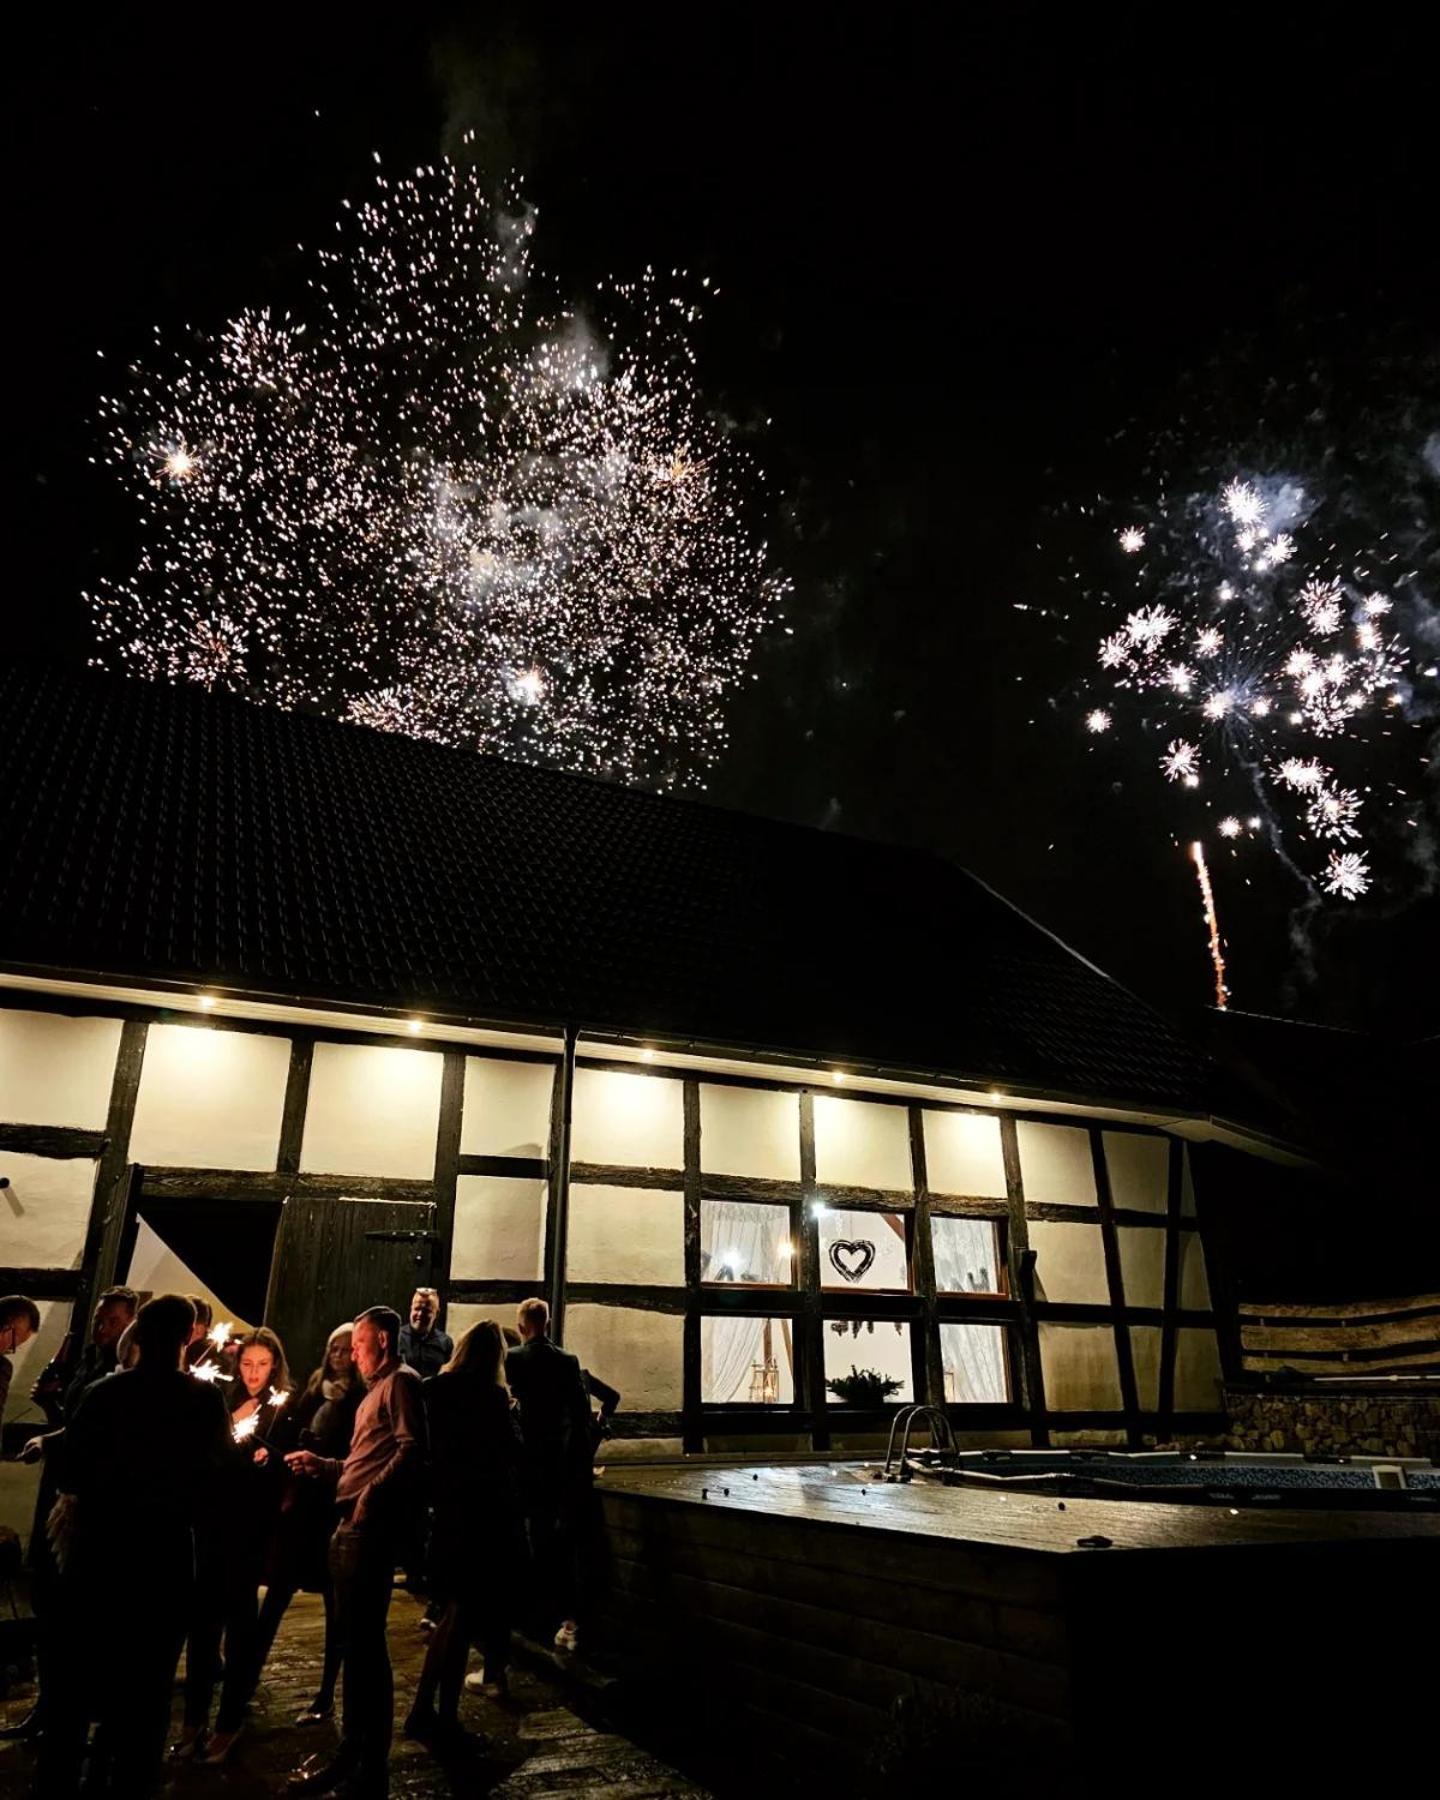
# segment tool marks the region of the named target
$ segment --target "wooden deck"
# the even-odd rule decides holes
[[[734,1746],[736,1789],[822,1778],[834,1791],[867,1793],[939,1780],[966,1764],[1020,1792],[1085,1791],[1093,1770],[1096,1792],[1153,1794],[1156,1758],[1210,1758],[1225,1747],[1224,1721],[1259,1693],[1269,1708],[1314,1710],[1316,1695],[1339,1678],[1370,1767],[1405,1768],[1397,1738],[1420,1705],[1422,1656],[1409,1642],[1416,1593],[1440,1573],[1440,1520],[1392,1515],[1231,1509],[872,1483],[872,1464],[611,1468],[600,1482],[607,1552],[598,1587],[597,1638],[648,1694],[661,1693],[704,1741]],[[1280,1730],[1246,1745],[1254,1787],[1337,1774],[1345,1747]]]

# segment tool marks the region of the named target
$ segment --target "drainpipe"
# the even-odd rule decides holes
[[[553,1241],[547,1248],[551,1275],[550,1304],[552,1337],[558,1342],[563,1342],[570,1185],[570,1151],[577,1030],[572,1024],[564,1027],[564,1050],[559,1072],[558,1128],[556,1132],[550,1175],[551,1187],[549,1214]]]

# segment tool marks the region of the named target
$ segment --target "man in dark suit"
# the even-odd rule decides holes
[[[523,1442],[527,1523],[546,1618],[561,1620],[554,1639],[557,1650],[574,1651],[577,1641],[578,1548],[591,1493],[591,1412],[579,1360],[550,1341],[549,1308],[542,1298],[523,1300],[516,1316],[521,1343],[506,1355],[506,1379],[518,1404]]]

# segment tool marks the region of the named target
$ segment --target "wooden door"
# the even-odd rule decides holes
[[[330,1330],[370,1305],[386,1304],[406,1317],[414,1286],[430,1282],[436,1236],[434,1202],[292,1196],[283,1203],[271,1270],[265,1320],[281,1335],[295,1380],[302,1382],[319,1362]]]

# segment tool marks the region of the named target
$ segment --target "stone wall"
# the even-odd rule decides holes
[[[1311,1388],[1285,1390],[1226,1389],[1226,1406],[1230,1422],[1226,1442],[1231,1450],[1319,1455],[1330,1454],[1440,1458],[1440,1391],[1384,1391],[1373,1388],[1321,1391]]]

